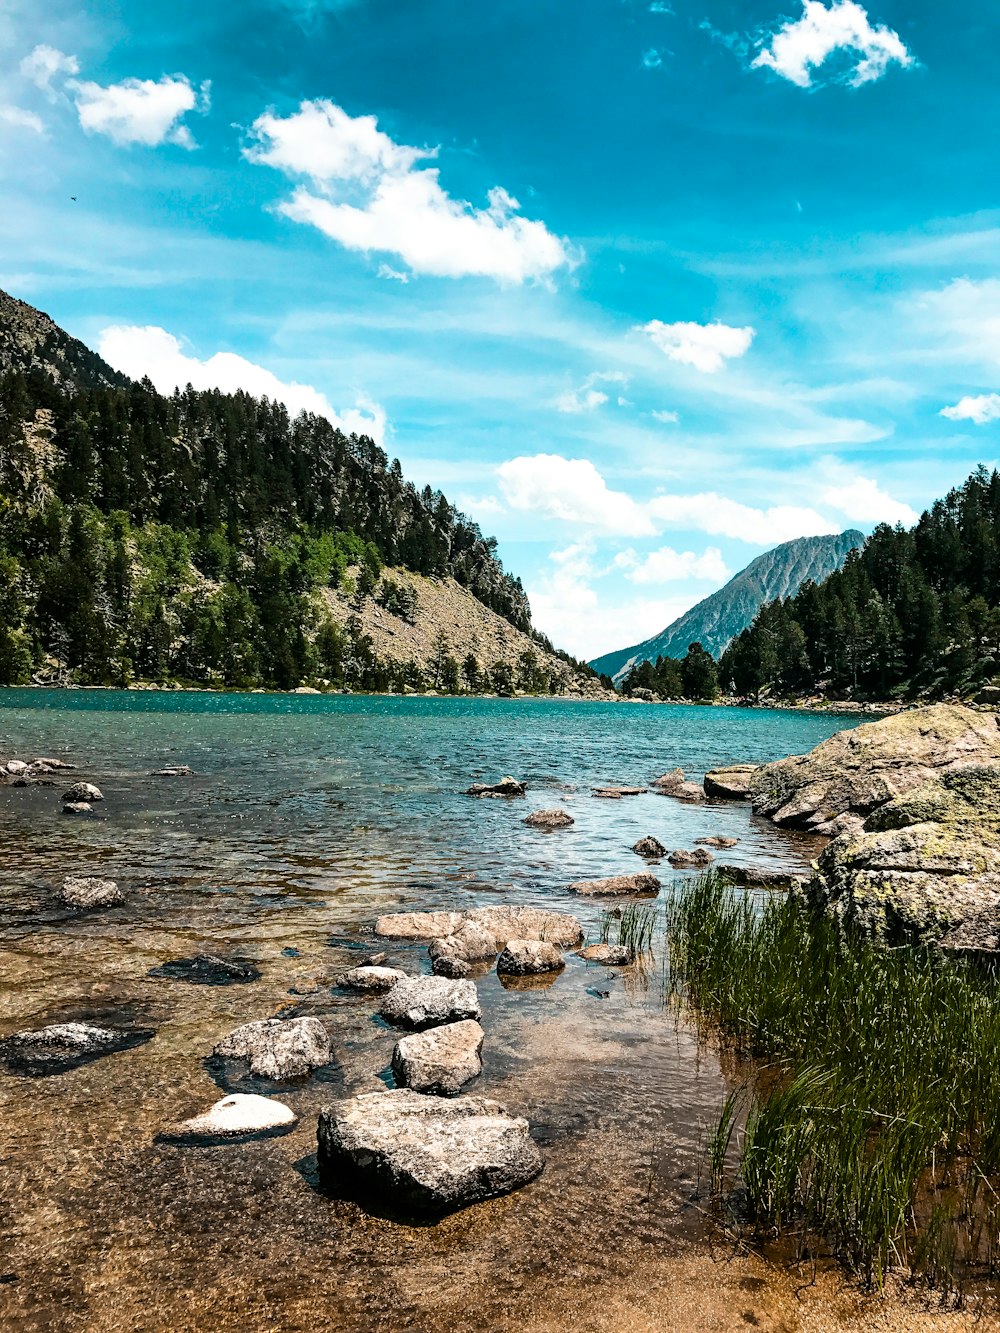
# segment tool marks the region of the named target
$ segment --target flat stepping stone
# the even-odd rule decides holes
[[[318,1127],[318,1162],[324,1181],[354,1195],[360,1203],[383,1211],[387,1205],[401,1213],[436,1216],[521,1188],[540,1173],[544,1162],[524,1119],[511,1117],[502,1105],[490,1099],[468,1096],[445,1100],[404,1089],[364,1094],[321,1111]]]
[[[607,786],[592,789],[592,793],[595,797],[607,799],[617,799],[645,794],[648,789],[644,787]]]
[[[578,881],[569,886],[570,891],[585,896],[640,896],[649,897],[658,895],[661,888],[661,881],[655,876],[648,873],[637,873],[587,881]]]
[[[743,764],[716,769],[706,772],[703,785],[705,793],[710,797],[717,799],[740,801],[749,801],[751,781],[758,770],[758,766]]]
[[[343,988],[372,992],[379,992],[389,990],[407,975],[402,970],[390,967],[363,965],[351,969],[336,978],[336,985]]]
[[[162,1141],[201,1146],[210,1145],[216,1142],[238,1141],[250,1138],[268,1137],[289,1132],[297,1122],[297,1118],[290,1108],[278,1101],[253,1094],[231,1094],[216,1102],[208,1111],[172,1126],[157,1137]]]
[[[376,921],[374,934],[385,938],[408,939],[432,939],[449,935],[458,929],[463,919],[463,913],[451,911],[436,911],[434,912],[407,912],[382,915]]]
[[[66,878],[57,895],[62,903],[75,908],[84,909],[96,908],[122,904],[127,900],[115,881],[94,877],[71,877]]]
[[[417,1092],[447,1096],[455,1096],[462,1086],[479,1075],[482,1070],[481,1054],[484,1037],[483,1029],[477,1021],[465,1020],[401,1038],[394,1048],[391,1067],[397,1084]]]
[[[432,1027],[467,1019],[480,1019],[481,1009],[475,983],[466,979],[455,980],[440,976],[423,976],[402,978],[385,996],[379,1010],[380,1015],[389,1022],[414,1029]]]
[[[247,1061],[251,1075],[279,1081],[302,1077],[331,1062],[332,1056],[331,1044],[326,1028],[317,1017],[301,1017],[287,1020],[275,1018],[251,1022],[240,1026],[214,1048],[213,1055],[223,1059],[242,1059]]]
[[[51,1025],[38,1030],[17,1032],[0,1042],[0,1057],[11,1073],[32,1077],[44,1077],[64,1073],[99,1058],[133,1048],[150,1040],[155,1034],[154,1029],[128,1029],[106,1028],[83,1022],[71,1022]]]

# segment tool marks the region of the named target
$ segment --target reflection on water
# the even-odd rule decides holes
[[[647,833],[675,849],[711,833],[740,838],[726,860],[801,867],[816,845],[789,839],[736,805],[688,806],[651,794],[610,802],[591,798],[592,785],[640,785],[678,764],[696,778],[712,765],[806,750],[847,721],[785,713],[554,702],[142,695],[0,691],[0,757],[51,755],[74,761],[106,794],[97,821],[64,819],[57,788],[0,788],[0,1033],[74,1019],[156,1029],[149,1042],[45,1080],[1,1076],[4,1187],[0,1201],[0,1316],[4,1329],[192,1330],[603,1328],[868,1327],[832,1272],[797,1302],[792,1281],[744,1255],[704,1282],[713,1235],[700,1210],[705,1134],[727,1086],[717,1061],[662,1005],[659,966],[618,973],[571,957],[547,986],[505,989],[491,971],[476,977],[485,1016],[484,1074],[474,1087],[527,1117],[547,1159],[544,1174],[524,1190],[426,1227],[402,1227],[319,1192],[314,1177],[316,1113],[331,1096],[385,1087],[396,1034],[373,1017],[378,999],[331,990],[327,975],[352,964],[376,913],[397,908],[462,908],[508,900],[578,913],[592,942],[600,935],[601,904],[570,897],[569,882],[643,868],[630,846]],[[160,1130],[208,1107],[231,1082],[207,1057],[236,1024],[282,1012],[321,1016],[333,1036],[335,1064],[320,1077],[286,1086],[279,1094],[301,1118],[290,1135],[203,1149],[155,1141]],[[120,881],[128,903],[88,915],[63,908],[52,893],[67,873],[100,874]],[[170,971],[205,954],[259,969],[260,979],[233,985],[190,985]],[[472,782],[510,773],[529,783],[526,801],[473,801],[459,794]],[[525,813],[560,803],[575,825],[551,834],[524,827]],[[387,965],[427,971],[426,948],[389,940]],[[150,778],[150,770],[190,763],[193,778]],[[327,978],[310,992],[302,977]]]

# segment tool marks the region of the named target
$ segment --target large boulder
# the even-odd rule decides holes
[[[560,951],[551,943],[541,940],[515,940],[509,940],[497,959],[496,969],[498,973],[517,976],[542,974],[561,970],[565,965]]]
[[[381,1016],[390,1022],[414,1029],[421,1029],[468,1019],[480,1019],[481,1009],[475,984],[467,979],[454,980],[440,975],[402,978],[385,996],[379,1010]]]
[[[758,766],[745,764],[725,767],[711,770],[705,774],[703,785],[705,793],[710,798],[728,800],[745,801],[750,799],[750,786]]]
[[[218,1139],[235,1140],[273,1135],[289,1131],[297,1122],[297,1117],[290,1108],[278,1101],[254,1094],[231,1094],[215,1102],[207,1111],[172,1126],[158,1136],[162,1141],[188,1142],[192,1144],[209,1144]]]
[[[648,897],[655,896],[660,892],[661,882],[657,877],[649,873],[637,873],[587,881],[579,881],[569,885],[570,892],[585,896],[637,896]]]
[[[214,1048],[213,1055],[228,1059],[246,1059],[251,1075],[281,1081],[304,1076],[330,1062],[332,1054],[329,1036],[322,1022],[313,1016],[285,1020],[274,1018],[251,1022],[240,1026]]]
[[[769,817],[777,824],[835,835],[845,826],[839,820],[865,818],[878,808],[919,788],[931,779],[954,770],[1000,760],[1000,728],[996,714],[981,712],[963,705],[939,704],[905,712],[835,734],[805,756],[795,756],[758,768],[750,781],[750,795],[754,812]]]
[[[492,931],[502,947],[510,938],[544,940],[563,948],[573,947],[582,941],[584,936],[582,927],[576,916],[528,906],[499,905],[470,910],[466,916],[467,920],[481,925]]]
[[[844,834],[830,843],[819,858],[817,874],[808,890],[829,911],[883,939],[933,940],[945,936],[970,919],[990,913],[1000,906],[1000,763],[967,767],[954,767],[870,814],[861,832]]]
[[[318,1127],[318,1156],[320,1171],[330,1186],[345,1189],[373,1208],[438,1216],[495,1196],[506,1194],[528,1183],[543,1169],[541,1154],[529,1135],[527,1121],[509,1116],[503,1106],[489,1099],[469,1096],[445,1100],[401,1089],[362,1095],[321,1111]]]
[[[96,908],[121,904],[125,902],[125,895],[114,881],[93,877],[82,877],[72,876],[66,878],[58,894],[60,901],[66,905],[80,909]]]
[[[377,918],[375,926],[375,934],[380,937],[394,939],[431,939],[451,935],[463,921],[463,913],[451,911],[437,911],[435,912],[408,912],[387,914]]]
[[[393,1073],[398,1085],[418,1092],[448,1096],[455,1096],[462,1086],[479,1075],[482,1070],[481,1054],[484,1037],[482,1026],[476,1020],[464,1020],[403,1037],[397,1042],[392,1059]]]

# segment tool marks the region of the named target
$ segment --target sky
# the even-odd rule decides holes
[[[42,309],[120,368],[169,392],[179,382],[264,393],[376,437],[416,483],[438,488],[498,540],[504,564],[525,582],[538,628],[584,658],[644,640],[774,544],[798,536],[911,521],[979,463],[996,464],[1000,423],[1000,217],[996,149],[1000,107],[994,60],[1000,26],[991,1],[870,0],[495,0],[488,6],[461,0],[143,0],[0,0],[0,287]]]

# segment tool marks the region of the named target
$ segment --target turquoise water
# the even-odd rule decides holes
[[[1,1078],[4,1187],[0,1221],[0,1326],[19,1329],[194,1330],[546,1329],[602,1326],[599,1312],[625,1300],[621,1327],[658,1292],[671,1310],[683,1256],[711,1262],[703,1210],[691,1206],[704,1176],[706,1134],[732,1081],[718,1057],[661,1005],[662,957],[617,974],[568,955],[566,968],[545,988],[506,991],[488,968],[477,979],[486,1034],[483,1075],[468,1091],[494,1097],[528,1119],[547,1166],[527,1189],[424,1229],[402,1227],[316,1189],[315,1116],[331,1096],[385,1088],[395,1035],[374,1015],[375,1001],[330,989],[381,911],[524,901],[578,914],[590,939],[599,936],[601,905],[568,894],[571,880],[641,869],[631,845],[646,833],[675,848],[714,832],[741,839],[726,859],[801,868],[816,850],[731,804],[684,805],[653,793],[614,802],[592,798],[595,784],[642,785],[678,764],[696,779],[711,765],[802,752],[854,719],[780,712],[550,701],[0,690],[0,758],[61,757],[105,792],[95,820],[62,816],[60,778],[54,787],[0,788],[0,1034],[77,1018],[155,1028],[148,1043],[49,1079]],[[331,1074],[280,1090],[301,1121],[292,1134],[266,1142],[189,1150],[156,1143],[159,1130],[214,1103],[222,1086],[205,1057],[237,1024],[281,1012],[313,1013],[328,1026],[336,1054]],[[261,977],[249,985],[205,988],[162,977],[161,964],[205,951],[253,961]],[[60,907],[53,891],[67,873],[107,874],[127,892],[126,905],[84,914]],[[471,782],[510,773],[528,782],[526,800],[476,801],[461,794]],[[719,1327],[735,1327],[756,1300],[723,1275],[713,1286]],[[574,815],[574,826],[549,834],[524,827],[528,810],[557,805]],[[414,973],[429,969],[425,945],[388,942],[389,962]],[[151,769],[188,763],[193,778],[152,778]],[[688,1271],[689,1300],[708,1299]]]

